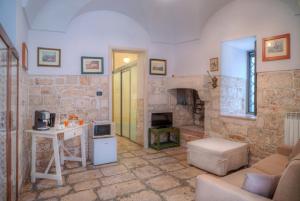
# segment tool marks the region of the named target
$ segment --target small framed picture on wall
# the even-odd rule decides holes
[[[219,60],[216,56],[216,58],[211,58],[210,61],[210,71],[212,72],[219,71]]]
[[[104,74],[104,62],[103,57],[87,57],[83,56],[82,58],[81,56],[81,74]]]
[[[22,67],[26,70],[28,70],[28,50],[27,46],[25,42],[23,42],[22,45]]]
[[[60,67],[61,65],[61,50],[59,49],[50,48],[46,48],[38,47],[38,62],[37,60],[38,66],[45,67]]]
[[[279,60],[290,59],[291,50],[290,49],[290,34],[282,34],[284,35],[280,35],[266,38],[263,39],[263,45],[262,43],[263,49],[263,61],[272,61]]]
[[[167,75],[167,62],[166,60],[158,59],[150,59],[150,75]]]

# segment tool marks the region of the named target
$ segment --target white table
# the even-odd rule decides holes
[[[87,124],[81,126],[69,127],[64,129],[60,129],[52,128],[48,130],[44,131],[33,130],[29,130],[25,131],[32,134],[32,151],[31,174],[31,182],[34,184],[37,178],[41,178],[57,180],[57,185],[62,185],[62,179],[61,164],[63,165],[65,160],[72,161],[78,161],[82,162],[82,167],[86,167],[85,139],[85,134],[84,130]],[[45,138],[52,139],[53,149],[53,153],[46,169],[43,173],[39,172],[36,172],[36,154],[37,138]],[[64,146],[64,140],[68,140],[76,137],[80,135],[81,141],[81,157],[76,157],[69,152]],[[56,174],[50,174],[49,171],[53,162],[55,162]],[[68,153],[68,156],[65,155],[64,152]]]

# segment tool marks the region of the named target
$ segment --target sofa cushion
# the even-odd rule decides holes
[[[274,193],[278,184],[278,182],[280,178],[280,176],[276,176],[264,174],[256,173],[247,173],[243,184],[242,189],[246,190],[247,191],[270,199],[273,198]]]
[[[263,159],[252,166],[252,167],[257,169],[267,174],[274,175],[280,175],[285,169],[288,163],[288,157],[280,154],[274,154],[270,156],[264,159]]]
[[[300,154],[297,155],[297,156],[293,158],[286,169],[283,173],[276,189],[273,200],[276,201],[299,201],[300,199],[300,171]]]
[[[289,160],[290,160],[297,156],[300,152],[300,140],[298,140],[298,141],[295,146],[294,146],[290,155],[289,156]]]
[[[253,168],[245,168],[247,169],[243,169],[228,175],[220,179],[227,182],[233,185],[238,187],[242,187],[245,177],[247,173],[265,173],[257,169]]]

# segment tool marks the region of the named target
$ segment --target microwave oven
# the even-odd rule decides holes
[[[96,121],[94,122],[93,123],[93,138],[98,138],[109,137],[114,136],[114,127],[112,122],[110,121]]]

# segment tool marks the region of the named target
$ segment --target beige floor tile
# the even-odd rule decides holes
[[[180,185],[180,182],[176,179],[173,177],[166,175],[162,175],[164,176],[159,176],[151,179],[146,182],[146,185],[150,186],[153,189],[157,191],[163,191],[176,187]]]
[[[120,174],[128,172],[128,169],[123,165],[114,165],[116,166],[112,166],[100,168],[100,169],[104,176],[111,176]]]
[[[57,197],[62,196],[66,194],[70,191],[71,191],[72,188],[69,186],[65,186],[63,187],[55,188],[47,190],[41,192],[39,196],[39,199],[45,199],[53,197]]]
[[[180,161],[184,161],[182,160],[186,161],[187,159],[187,154],[186,153],[182,153],[184,154],[173,155],[173,157]]]
[[[196,180],[197,180],[195,176],[194,178],[192,178],[188,180],[187,181],[189,185],[193,188],[196,188]]]
[[[152,164],[157,165],[161,165],[165,164],[178,162],[175,158],[169,157],[164,157],[160,158],[149,160]]]
[[[36,188],[39,190],[42,190],[52,188],[57,187],[57,182],[56,180],[44,179],[38,179],[36,184]],[[65,183],[65,177],[63,177],[63,186]]]
[[[35,192],[25,192],[27,193],[23,193],[20,197],[20,201],[34,201],[36,199],[37,195],[37,193]]]
[[[190,167],[176,171],[169,173],[176,177],[180,179],[189,179],[197,176],[201,174],[203,174],[207,173],[199,169],[193,167]]]
[[[160,201],[162,200],[159,195],[158,195],[152,191],[148,190],[147,191],[143,191],[136,193],[130,195],[130,196],[119,198],[118,201]]]
[[[123,174],[115,175],[113,176],[100,178],[101,183],[105,186],[108,185],[119,183],[132,180],[137,178],[131,173],[125,173]]]
[[[179,187],[168,191],[161,194],[166,201],[194,201],[195,199],[195,194],[192,189],[193,188],[187,187]]]
[[[147,160],[159,158],[164,157],[167,155],[164,153],[156,153],[154,154],[149,154],[142,156],[142,158]]]
[[[132,172],[137,176],[137,177],[141,179],[145,179],[149,178],[154,177],[163,173],[161,170],[153,166],[143,166],[145,167],[137,168]]]
[[[134,157],[136,158],[132,158],[122,159],[121,162],[123,164],[127,167],[130,168],[134,168],[143,166],[148,165],[148,162],[145,160],[138,157]]]
[[[67,182],[68,184],[72,184],[80,182],[94,179],[102,177],[104,175],[99,171],[101,170],[96,169],[95,170],[91,170],[83,172],[72,174],[68,176]]]
[[[130,158],[135,157],[135,155],[131,153],[127,152],[125,153],[119,154],[119,157],[122,158]]]
[[[170,163],[168,164],[159,166],[159,168],[167,172],[175,171],[178,170],[186,168],[186,167],[178,163]]]
[[[107,200],[116,198],[116,197],[125,195],[131,193],[137,192],[146,188],[141,182],[137,180],[133,180],[133,181],[126,182],[103,187],[98,190],[97,193],[101,201],[102,200]]]
[[[100,182],[97,180],[88,180],[90,181],[86,181],[79,183],[75,184],[73,187],[73,188],[75,191],[79,191],[91,189],[96,188],[100,186]]]
[[[97,195],[91,190],[85,190],[87,191],[82,191],[75,193],[70,194],[65,196],[61,198],[61,201],[95,201],[97,199]]]
[[[172,148],[163,150],[163,152],[164,152],[170,155],[182,154],[187,152],[187,148],[183,147],[174,147],[176,148]]]

